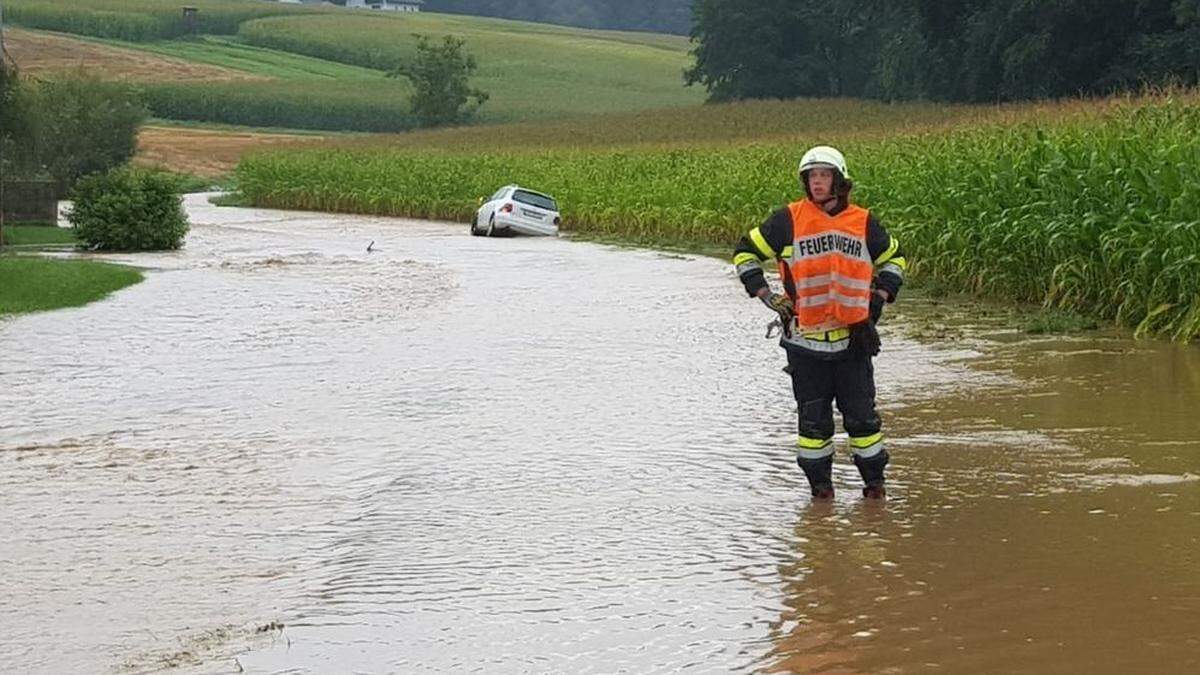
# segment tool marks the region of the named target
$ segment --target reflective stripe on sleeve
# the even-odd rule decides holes
[[[763,259],[769,260],[777,256],[766,241],[761,232],[760,228],[756,227],[750,231],[748,236],[760,253]]]
[[[735,255],[732,262],[736,265],[740,265],[747,262],[758,262],[759,260],[755,254],[747,252],[740,252]]]
[[[878,266],[890,260],[895,255],[899,248],[899,240],[892,236],[890,239],[889,247],[873,261],[874,265]]]
[[[745,272],[753,270],[761,270],[762,268],[759,260],[755,254],[747,252],[742,252],[735,255],[733,261],[736,266],[736,269],[739,276],[743,275]]]
[[[895,275],[901,279],[904,279],[905,273],[904,268],[896,264],[893,260],[877,268],[879,273],[887,272]]]

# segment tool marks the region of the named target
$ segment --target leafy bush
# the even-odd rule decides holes
[[[175,182],[166,175],[123,168],[90,176],[80,181],[73,192],[74,206],[68,217],[74,226],[78,238],[88,247],[99,250],[118,250],[123,251],[176,249],[181,247],[189,227],[181,198],[177,195]]]

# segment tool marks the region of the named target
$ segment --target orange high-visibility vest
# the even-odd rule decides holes
[[[874,266],[866,240],[869,214],[867,210],[851,205],[832,217],[808,199],[789,205],[793,224],[792,253],[790,259],[779,258],[780,271],[794,304],[796,315],[796,331],[803,333],[835,330],[868,320]]]

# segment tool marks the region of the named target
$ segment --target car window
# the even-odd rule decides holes
[[[553,211],[557,211],[557,207],[556,203],[553,199],[546,196],[522,190],[515,190],[512,196],[513,200],[522,203]]]
[[[502,198],[507,190],[507,188],[501,188],[488,199],[488,201],[493,201]]]

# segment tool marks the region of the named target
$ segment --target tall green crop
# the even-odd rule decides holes
[[[238,82],[149,84],[143,86],[144,97],[154,116],[172,119],[299,129],[344,130],[371,132],[399,132],[417,127],[417,122],[409,111],[407,91],[401,83],[379,77],[378,81],[363,80],[354,82],[320,83],[297,81],[277,81],[257,82],[252,85]]]
[[[863,134],[839,140],[851,163],[857,198],[876,212],[902,240],[919,274],[976,293],[1085,311],[1149,333],[1188,341],[1200,334],[1200,139],[1200,110],[1193,96],[1117,104],[1096,115],[1069,115],[1059,119],[976,126],[883,138]],[[476,198],[513,181],[554,194],[562,203],[565,229],[658,244],[729,246],[777,207],[798,197],[794,163],[805,145],[829,139],[820,136],[759,145],[639,147],[609,150],[557,148],[453,151],[372,147],[270,152],[248,156],[237,169],[238,183],[249,201],[266,206],[466,220],[473,215]]]
[[[7,0],[5,8],[5,19],[16,25],[39,29],[140,42],[179,37],[187,34],[194,28],[184,21],[182,6],[196,7],[194,30],[200,33],[213,34],[234,34],[242,22],[258,18],[278,15],[319,13],[326,10],[276,3],[229,0],[190,0],[178,3],[161,0],[81,0],[70,2],[59,0]]]

